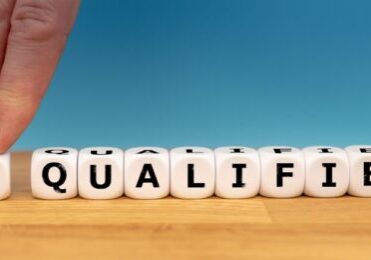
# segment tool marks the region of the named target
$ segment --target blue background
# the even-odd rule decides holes
[[[187,0],[147,0],[117,1],[89,0],[82,3],[76,25],[50,88],[34,121],[16,145],[15,149],[32,149],[42,146],[66,145],[79,148],[84,146],[105,145],[124,147],[151,145],[170,147],[185,145],[196,145],[214,147],[222,145],[244,145],[256,147],[267,145],[282,144],[300,146],[321,144],[342,146],[361,143],[371,143],[371,1],[307,1]]]

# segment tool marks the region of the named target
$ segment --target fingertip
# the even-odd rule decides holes
[[[28,101],[19,99],[12,99],[6,98],[6,95],[3,95],[2,91],[0,91],[0,154],[8,151],[11,147],[17,140],[30,123],[39,105],[29,100]]]

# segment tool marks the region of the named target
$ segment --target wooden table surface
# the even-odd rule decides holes
[[[371,199],[365,198],[346,197],[330,199],[319,199],[304,197],[292,199],[271,199],[259,197],[240,200],[229,200],[214,198],[199,200],[182,200],[170,198],[158,200],[135,200],[124,198],[106,201],[96,201],[77,198],[63,201],[50,201],[34,199],[31,195],[29,175],[30,153],[20,152],[12,154],[12,196],[8,199],[0,202],[0,253],[2,259],[18,258],[57,259],[191,259],[250,258],[250,259],[275,257],[283,259],[313,258],[350,259],[371,259]]]

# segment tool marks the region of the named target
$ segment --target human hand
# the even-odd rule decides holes
[[[0,153],[4,152],[15,142],[31,121],[48,86],[52,77],[75,19],[78,10],[79,0],[0,0],[0,124]]]

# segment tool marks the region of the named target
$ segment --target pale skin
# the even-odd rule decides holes
[[[51,80],[75,20],[79,5],[79,0],[0,0],[0,153],[7,151],[27,127],[37,110]]]

